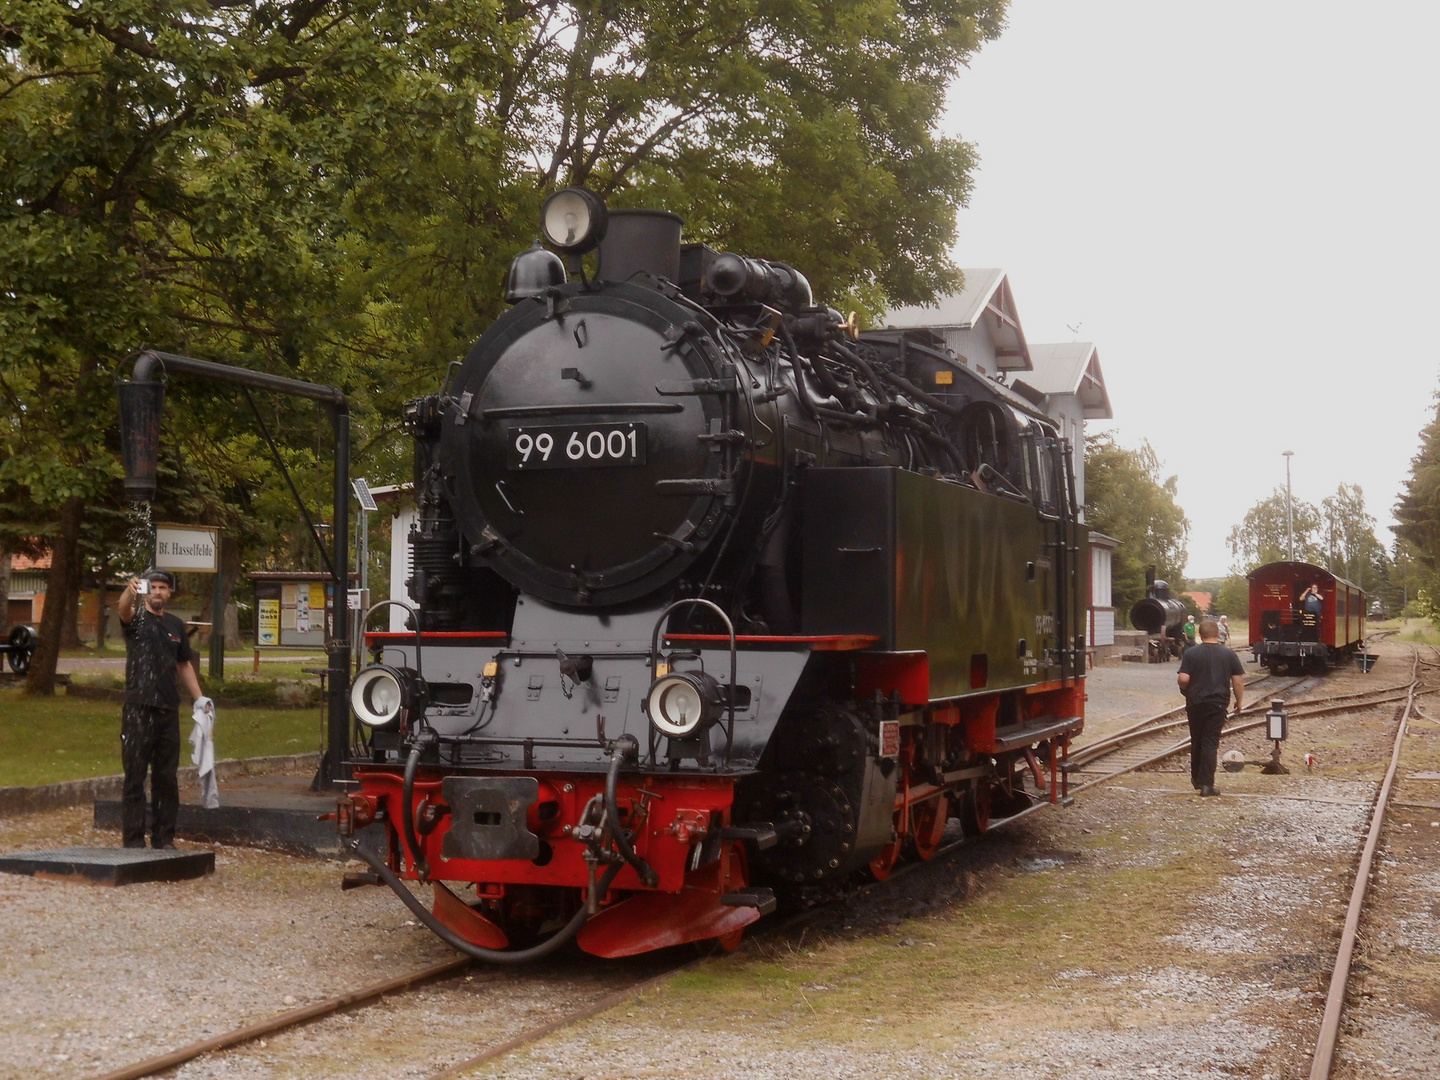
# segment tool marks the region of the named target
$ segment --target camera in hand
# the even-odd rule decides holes
[[[137,595],[148,595],[150,592],[150,581],[143,577],[137,580],[135,587],[135,591]]]

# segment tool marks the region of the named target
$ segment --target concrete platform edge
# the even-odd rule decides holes
[[[124,776],[112,775],[32,787],[16,786],[0,788],[0,817],[11,817],[39,811],[86,804],[98,798],[120,798]],[[228,780],[249,776],[307,772],[318,768],[320,757],[318,751],[306,754],[273,756],[245,759],[226,759],[216,763],[217,778],[222,785]],[[194,766],[184,766],[177,771],[181,786],[198,783],[198,769]]]

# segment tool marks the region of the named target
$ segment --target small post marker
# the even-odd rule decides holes
[[[1290,770],[1280,762],[1281,743],[1288,738],[1288,718],[1283,700],[1273,698],[1266,714],[1266,725],[1267,735],[1272,741],[1273,747],[1270,761],[1261,770],[1262,774],[1273,775],[1288,774]]]

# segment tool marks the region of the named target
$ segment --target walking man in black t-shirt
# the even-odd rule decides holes
[[[1200,644],[1186,651],[1179,666],[1178,685],[1185,697],[1191,740],[1192,785],[1204,796],[1218,796],[1219,792],[1214,785],[1219,742],[1232,692],[1237,714],[1242,707],[1244,687],[1242,662],[1234,651],[1219,644],[1218,624],[1213,619],[1205,619],[1198,625]]]
[[[122,806],[123,843],[126,848],[145,847],[145,779],[149,771],[151,787],[151,847],[173,848],[179,801],[177,773],[180,751],[178,680],[194,699],[205,703],[195,666],[196,656],[188,641],[182,620],[164,610],[173,592],[174,579],[167,571],[153,570],[127,584],[117,604],[127,649],[125,702],[122,717],[122,759],[124,767]],[[142,595],[137,591],[143,579],[148,585],[148,593]]]

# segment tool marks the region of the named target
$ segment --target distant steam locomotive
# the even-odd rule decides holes
[[[611,211],[584,189],[564,189],[544,204],[545,240],[513,260],[506,312],[453,368],[441,391],[408,404],[404,420],[414,440],[418,523],[410,538],[416,632],[368,634],[374,661],[353,683],[355,789],[339,805],[342,833],[383,820],[389,845],[359,853],[432,930],[471,955],[507,962],[535,957],[572,940],[590,953],[613,957],[711,938],[728,947],[782,895],[831,888],[861,873],[883,878],[901,856],[930,857],[952,815],[971,832],[1063,789],[1062,758],[1083,721],[1086,532],[1077,523],[1068,448],[1049,421],[1003,385],[976,375],[921,331],[866,332],[814,300],[806,277],[791,267],[681,243],[681,220],[665,211]],[[434,883],[433,910],[404,887],[405,879]],[[598,271],[588,278],[579,257],[598,246]]]

